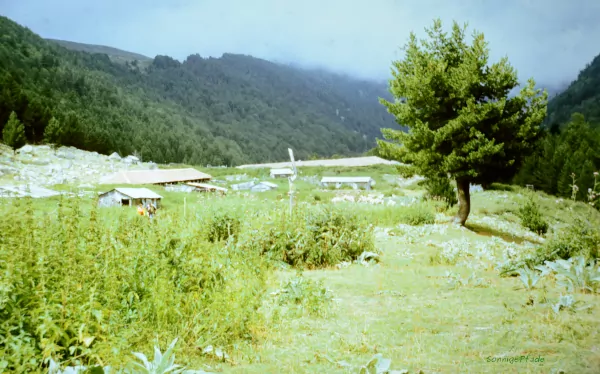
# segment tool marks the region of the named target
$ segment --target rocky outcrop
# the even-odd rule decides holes
[[[56,150],[44,145],[40,146],[26,145],[13,154],[12,149],[0,144],[0,185],[18,185],[49,186],[60,184],[96,185],[100,178],[108,174],[122,170],[143,170],[156,169],[157,165],[151,162],[143,163],[136,156],[129,156],[122,158],[116,153],[110,156],[101,155],[95,152],[89,152],[70,147],[61,147]]]

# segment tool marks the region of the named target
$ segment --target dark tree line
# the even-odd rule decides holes
[[[531,184],[536,188],[550,194],[567,198],[572,196],[573,177],[578,190],[576,197],[578,200],[587,201],[588,189],[593,188],[594,182],[594,172],[600,171],[600,127],[592,125],[586,121],[583,115],[575,113],[569,123],[563,128],[556,126],[552,127],[538,144],[535,154],[527,159],[514,181],[522,185]]]

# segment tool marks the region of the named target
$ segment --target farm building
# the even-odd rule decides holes
[[[141,203],[145,206],[149,203],[154,204],[158,209],[162,198],[161,196],[146,188],[115,188],[115,189],[100,194],[98,205],[102,207],[117,206],[136,206]]]
[[[363,188],[362,189],[370,190],[373,185],[375,185],[375,181],[370,177],[323,177],[320,184],[324,187],[334,186],[336,188],[340,188],[343,186],[349,186],[355,189]]]
[[[253,192],[261,192],[277,188],[278,187],[276,184],[264,181],[260,182],[251,181],[243,183],[239,184],[233,185],[230,187],[234,190],[249,190]]]
[[[166,191],[187,192],[219,192],[223,194],[227,193],[227,189],[222,187],[212,185],[203,183],[184,183],[186,184],[173,185],[169,185],[165,186]]]
[[[187,183],[186,185],[190,186],[195,187],[196,190],[200,192],[219,192],[223,194],[227,192],[226,188],[208,184],[202,183]]]
[[[192,168],[188,168],[186,169],[167,169],[145,170],[135,170],[121,171],[107,177],[100,181],[101,184],[133,184],[137,185],[150,184],[156,184],[163,185],[183,183],[196,183],[209,181],[212,177],[209,175]]]
[[[270,177],[273,178],[284,178],[289,177],[293,175],[293,171],[291,169],[287,168],[279,168],[277,169],[271,169],[270,173]]]
[[[262,192],[274,189],[278,187],[278,185],[273,183],[263,181],[256,184],[249,189],[253,192]]]

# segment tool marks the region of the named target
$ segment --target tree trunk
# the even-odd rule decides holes
[[[454,223],[458,223],[462,226],[464,226],[470,212],[470,192],[469,190],[470,186],[470,182],[465,179],[457,179],[456,182],[457,187],[458,203],[459,208],[457,214],[454,219]]]

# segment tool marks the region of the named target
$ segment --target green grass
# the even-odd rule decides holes
[[[226,197],[208,194],[168,192],[157,186],[148,187],[164,197],[163,208],[158,211],[156,233],[147,220],[136,216],[134,208],[97,209],[99,229],[104,232],[99,248],[88,248],[89,254],[81,254],[69,240],[63,254],[86,262],[98,250],[109,250],[129,235],[144,240],[138,233],[144,231],[151,246],[128,244],[126,266],[134,266],[135,251],[143,251],[151,262],[143,266],[165,273],[156,279],[166,280],[170,268],[154,253],[173,237],[198,249],[196,256],[210,262],[212,256],[227,264],[227,253],[220,250],[222,246],[208,244],[201,238],[215,211],[240,218],[239,251],[231,252],[231,261],[241,261],[235,271],[222,273],[233,282],[210,294],[204,311],[191,320],[193,296],[174,288],[169,296],[158,287],[153,290],[156,300],[143,306],[155,322],[142,319],[116,330],[114,326],[105,327],[104,334],[116,350],[111,353],[110,346],[101,346],[100,352],[114,364],[129,362],[128,351],[137,350],[150,354],[153,336],[158,336],[162,348],[176,337],[181,337],[176,350],[177,363],[193,368],[210,368],[232,373],[342,373],[355,372],[334,363],[344,361],[356,366],[363,365],[377,352],[390,359],[394,370],[407,369],[411,372],[512,373],[548,373],[555,368],[578,373],[595,373],[600,364],[600,338],[596,331],[600,302],[598,294],[573,294],[576,299],[591,305],[588,311],[554,313],[548,303],[556,303],[560,295],[566,293],[551,276],[544,277],[533,290],[524,290],[518,277],[500,277],[494,266],[502,260],[508,247],[524,252],[528,245],[541,246],[544,241],[521,226],[517,213],[527,197],[526,190],[515,187],[510,191],[498,189],[472,195],[472,213],[465,230],[446,224],[457,209],[444,210],[432,202],[413,208],[355,203],[336,203],[339,211],[352,213],[376,227],[375,249],[380,253],[380,263],[368,266],[353,264],[339,269],[331,264],[315,270],[305,270],[301,278],[295,276],[295,270],[278,263],[263,263],[248,244],[270,240],[265,229],[269,222],[288,233],[293,231],[287,227],[287,180],[281,179],[277,190],[258,194],[230,192]],[[572,223],[576,217],[585,217],[600,226],[600,214],[584,204],[567,201],[557,203],[554,197],[537,194],[541,212],[555,230]],[[301,213],[327,203],[338,194],[355,192],[320,190],[306,181],[297,180],[296,213],[298,230],[304,230]],[[49,224],[48,230],[69,230],[65,223],[55,222],[60,198],[31,199],[31,209],[38,224]],[[199,349],[210,342],[221,345],[232,359],[224,363],[199,354]],[[543,363],[488,363],[487,357],[528,356],[530,360],[542,356]],[[435,224],[399,225],[411,221],[406,219],[430,209],[435,215]],[[10,247],[26,248],[14,238],[4,242],[3,256],[16,256],[21,250],[5,251]],[[381,167],[350,171],[361,175],[370,172],[379,182],[388,171]],[[11,218],[24,210],[14,210],[6,200],[0,200],[0,213]],[[83,300],[74,278],[64,282],[64,287],[74,293],[71,300]],[[80,214],[85,218],[93,211],[91,198],[79,201]],[[258,292],[253,296],[244,292],[240,282],[253,285]],[[420,196],[423,191],[415,187],[399,191],[406,195]],[[138,217],[142,221],[124,231],[118,229]],[[209,172],[219,170],[221,176],[235,174],[231,169],[205,169]],[[261,306],[251,314],[240,302]],[[260,279],[250,276],[251,267],[262,269]],[[101,274],[90,270],[90,287]],[[391,185],[372,193],[397,192]],[[247,315],[251,323],[243,324],[236,316]],[[290,296],[291,285],[299,279],[303,279]],[[87,268],[74,264],[73,275]],[[114,186],[98,186],[95,191],[106,191]],[[46,253],[45,247],[37,245],[35,253]],[[271,295],[282,288],[288,289],[288,293]],[[5,224],[6,233],[12,235],[13,228]],[[210,274],[217,269],[211,265],[206,271]],[[220,326],[211,331],[209,322]],[[179,314],[173,305],[183,305]],[[38,231],[33,237],[42,244]],[[0,270],[8,264],[0,260]],[[189,329],[198,324],[205,329]],[[160,306],[158,314],[149,312]],[[57,186],[68,191],[70,186]],[[104,287],[111,283],[104,278]],[[393,229],[386,234],[384,227]]]
[[[451,239],[465,239],[485,244],[491,237],[463,230],[449,229],[445,235],[422,238],[432,242],[408,244],[398,237],[379,236],[377,245],[383,252],[382,264],[373,268],[356,265],[340,270],[320,270],[305,272],[305,276],[321,281],[332,290],[336,303],[336,314],[326,319],[316,319],[309,316],[300,319],[286,320],[274,325],[262,343],[242,355],[261,358],[261,363],[246,363],[231,369],[232,373],[286,372],[293,373],[346,373],[346,369],[337,367],[321,357],[328,356],[337,361],[346,361],[356,365],[363,364],[375,353],[383,353],[384,357],[392,359],[393,368],[428,372],[494,373],[500,372],[545,373],[561,368],[567,372],[594,373],[600,363],[600,352],[589,349],[600,344],[600,338],[596,333],[597,314],[600,310],[598,296],[577,294],[575,298],[594,305],[590,312],[566,313],[555,316],[549,306],[541,305],[545,299],[555,302],[563,291],[550,278],[542,280],[536,289],[528,292],[518,288],[521,282],[516,278],[500,278],[493,269],[475,270],[475,276],[484,279],[485,287],[464,286],[452,289],[445,278],[446,271],[456,272],[465,278],[472,274],[466,266],[430,266],[429,257],[439,252],[438,246]],[[485,361],[487,357],[498,357],[504,355],[543,357],[544,363],[493,363]],[[534,300],[532,305],[526,305],[530,298]],[[412,253],[412,258],[406,256],[407,251]]]

